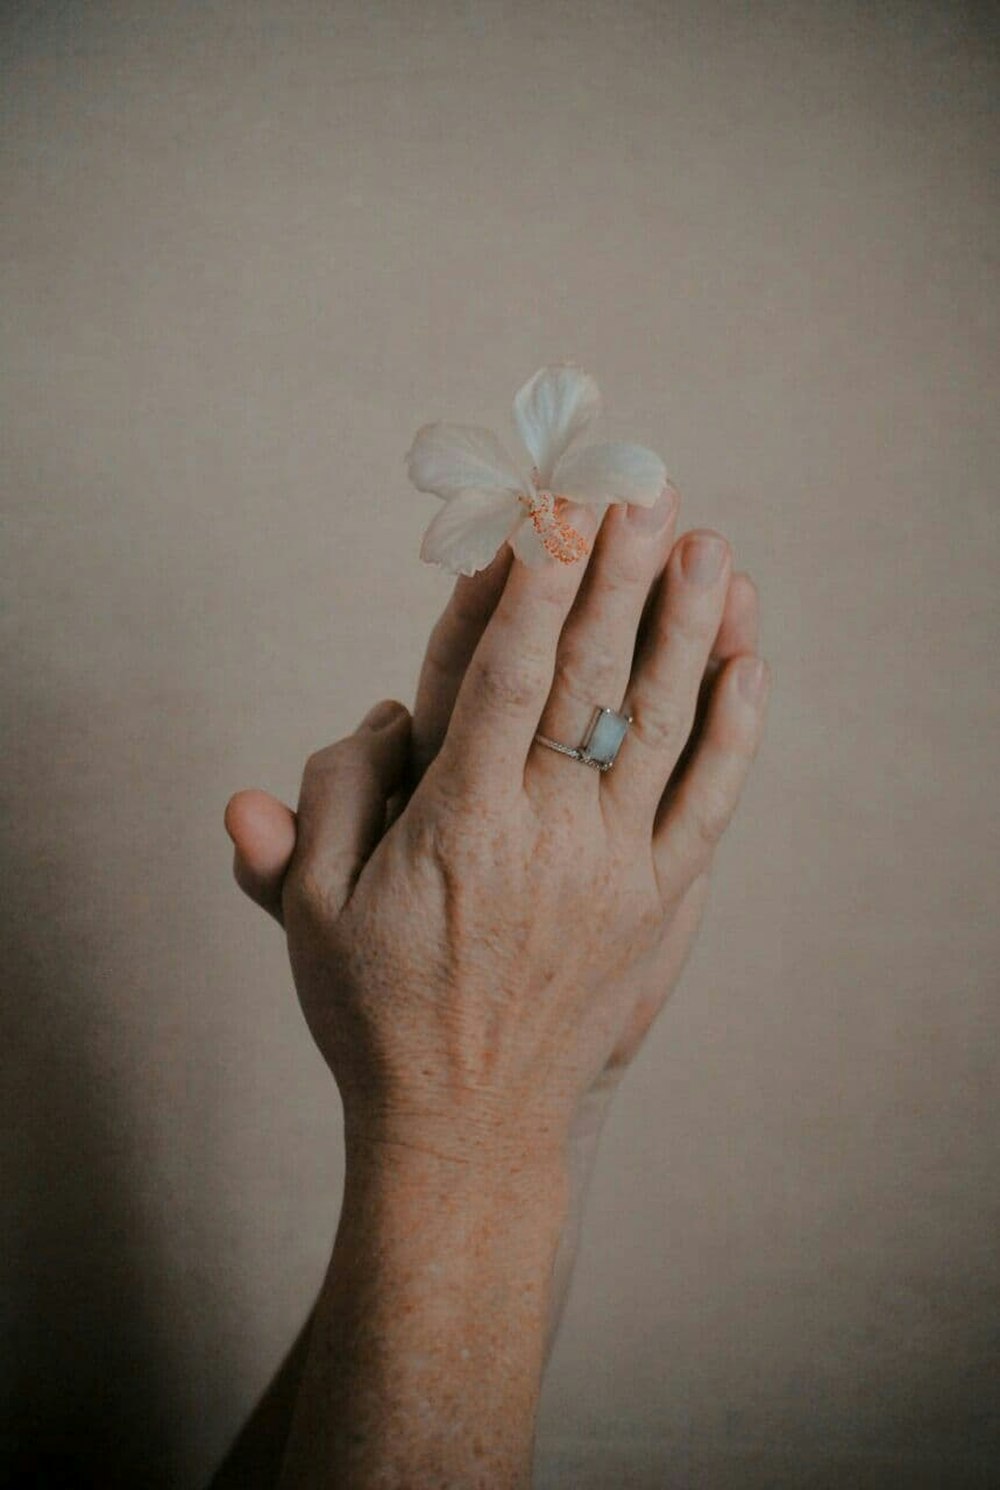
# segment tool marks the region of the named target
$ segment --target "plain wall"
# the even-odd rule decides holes
[[[482,3],[46,3],[3,6],[5,655],[9,811],[3,901],[10,928],[5,990],[8,1451],[54,1483],[197,1487],[221,1454],[307,1312],[329,1253],[342,1177],[339,1101],[298,1011],[279,930],[236,891],[221,812],[234,789],[259,784],[294,802],[305,755],[350,730],[377,697],[411,699],[425,639],[451,584],[416,555],[436,502],[409,487],[401,460],[418,425],[435,418],[488,424],[509,438],[512,393],[544,361],[575,356],[597,375],[608,409],[597,434],[659,449],[684,497],[681,526],[720,529],[760,588],[774,687],[766,742],[722,852],[700,945],[616,1103],[598,1163],[574,1291],[543,1395],[539,1487],[985,1487],[1000,1450],[998,1291],[997,566],[996,11],[964,4]]]

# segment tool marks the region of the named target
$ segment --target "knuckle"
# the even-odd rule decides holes
[[[447,633],[436,627],[429,637],[425,655],[425,665],[440,676],[450,676],[458,670],[456,665],[455,654],[451,639]]]
[[[696,801],[692,805],[692,817],[699,844],[709,849],[714,848],[728,827],[735,810],[736,802],[727,792],[716,786],[707,786],[702,788]]]
[[[421,862],[435,867],[451,887],[454,897],[482,879],[493,859],[493,847],[497,834],[485,805],[466,792],[455,790],[451,784],[440,782],[431,811],[427,812],[416,829],[416,839]]]
[[[695,832],[677,841],[665,874],[665,881],[674,895],[673,910],[678,909],[692,884],[710,875],[718,845],[718,840],[711,840]]]
[[[458,870],[466,870],[477,865],[485,856],[485,836],[477,830],[478,824],[472,805],[466,800],[458,810],[440,812],[431,826],[430,843],[432,857],[436,862],[449,865]]]
[[[422,812],[414,815],[414,830],[421,839],[433,844],[442,843],[459,848],[464,847],[467,839],[475,836],[473,825],[488,822],[494,809],[488,782],[482,782],[455,760],[446,748],[441,751],[428,768],[423,781],[425,806]]]
[[[490,609],[489,598],[483,594],[481,586],[468,576],[460,576],[453,594],[451,605],[442,617],[442,621],[449,620],[450,611],[450,628],[453,632],[457,629],[462,631],[481,626]]]
[[[311,778],[317,775],[322,769],[322,751],[318,750],[309,754],[305,762],[303,770],[303,779]]]
[[[477,635],[482,626],[483,615],[470,599],[461,600],[457,591],[450,605],[438,619],[431,631],[427,646],[427,658],[443,671],[454,671],[457,657],[462,655],[469,642],[469,638]]]
[[[293,905],[298,916],[314,924],[324,923],[331,918],[331,891],[328,883],[317,871],[316,865],[307,860],[292,867],[286,876],[283,895],[284,906]]]
[[[655,709],[644,713],[634,721],[633,728],[642,740],[656,753],[678,755],[683,749],[690,735],[694,720],[694,710],[689,706],[684,706],[679,702],[665,701]]]
[[[304,777],[309,778],[314,778],[323,774],[330,769],[343,754],[345,749],[350,744],[349,740],[342,740],[318,749],[310,754],[305,762]]]
[[[672,839],[661,848],[655,859],[655,871],[665,922],[671,923],[682,907],[689,892],[700,882],[707,883],[712,870],[715,846],[702,843],[695,847],[688,843],[682,847]]]
[[[704,646],[712,640],[718,627],[718,616],[713,612],[710,616],[697,601],[689,602],[687,596],[677,598],[676,602],[668,611],[661,645],[668,647],[672,643],[679,643],[686,649]]]
[[[572,565],[547,565],[531,573],[531,603],[533,607],[552,612],[561,617],[569,604],[568,587],[573,581]]]
[[[649,559],[647,554],[626,543],[617,542],[610,545],[606,551],[600,575],[601,587],[606,592],[627,592],[641,585],[648,585],[650,578]]]
[[[610,697],[610,691],[619,679],[619,662],[607,648],[599,645],[589,647],[585,654],[579,647],[571,646],[561,652],[556,661],[553,680],[554,688],[565,692],[574,699],[590,703],[595,696]]]
[[[545,691],[547,679],[545,673],[535,658],[525,658],[518,661],[496,659],[485,660],[477,667],[474,679],[475,689],[485,707],[504,713],[520,713],[532,706]]]

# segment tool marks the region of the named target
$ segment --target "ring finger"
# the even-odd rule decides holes
[[[494,565],[469,580],[460,580],[442,622],[442,637],[434,665],[427,665],[417,695],[411,734],[415,735],[418,712],[423,701],[424,737],[432,759],[445,733],[451,708],[467,663],[491,612],[509,565],[509,549]],[[296,841],[295,813],[273,796],[260,790],[237,793],[226,810],[226,825],[236,846],[234,870],[239,885],[250,898],[281,922],[282,882]],[[704,706],[698,708],[706,714],[715,678],[724,661],[755,652],[758,644],[759,604],[756,589],[748,574],[734,574],[728,588],[723,615],[703,682]],[[660,804],[660,814],[665,813],[675,779],[680,777],[686,756],[700,734],[697,723]]]
[[[610,773],[607,794],[617,816],[630,830],[645,827],[651,832],[656,808],[693,728],[701,685],[724,612],[732,565],[731,548],[722,536],[707,530],[687,533],[672,550],[651,612],[648,630],[628,687],[628,709],[634,721],[621,749],[620,771]]]

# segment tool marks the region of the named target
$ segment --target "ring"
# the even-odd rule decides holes
[[[626,716],[607,707],[597,707],[581,745],[575,748],[536,733],[535,741],[551,749],[603,772],[608,771],[613,765],[632,720],[632,716]]]

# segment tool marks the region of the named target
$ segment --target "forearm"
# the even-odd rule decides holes
[[[335,1486],[340,1490],[363,1490],[375,1484],[415,1490],[442,1483],[518,1487],[529,1485],[535,1418],[547,1343],[553,1266],[569,1201],[565,1164],[520,1169],[466,1165],[403,1147],[358,1148],[349,1144],[344,1200],[333,1257],[314,1316],[280,1484],[285,1490]]]
[[[269,1389],[242,1430],[212,1482],[212,1490],[228,1490],[229,1485],[245,1490],[271,1490],[277,1481],[308,1352],[308,1338],[315,1312],[315,1306]],[[547,1325],[546,1358],[551,1354],[567,1299],[581,1231],[586,1195],[611,1092],[597,1089],[585,1099],[568,1148],[568,1199],[552,1272]]]

